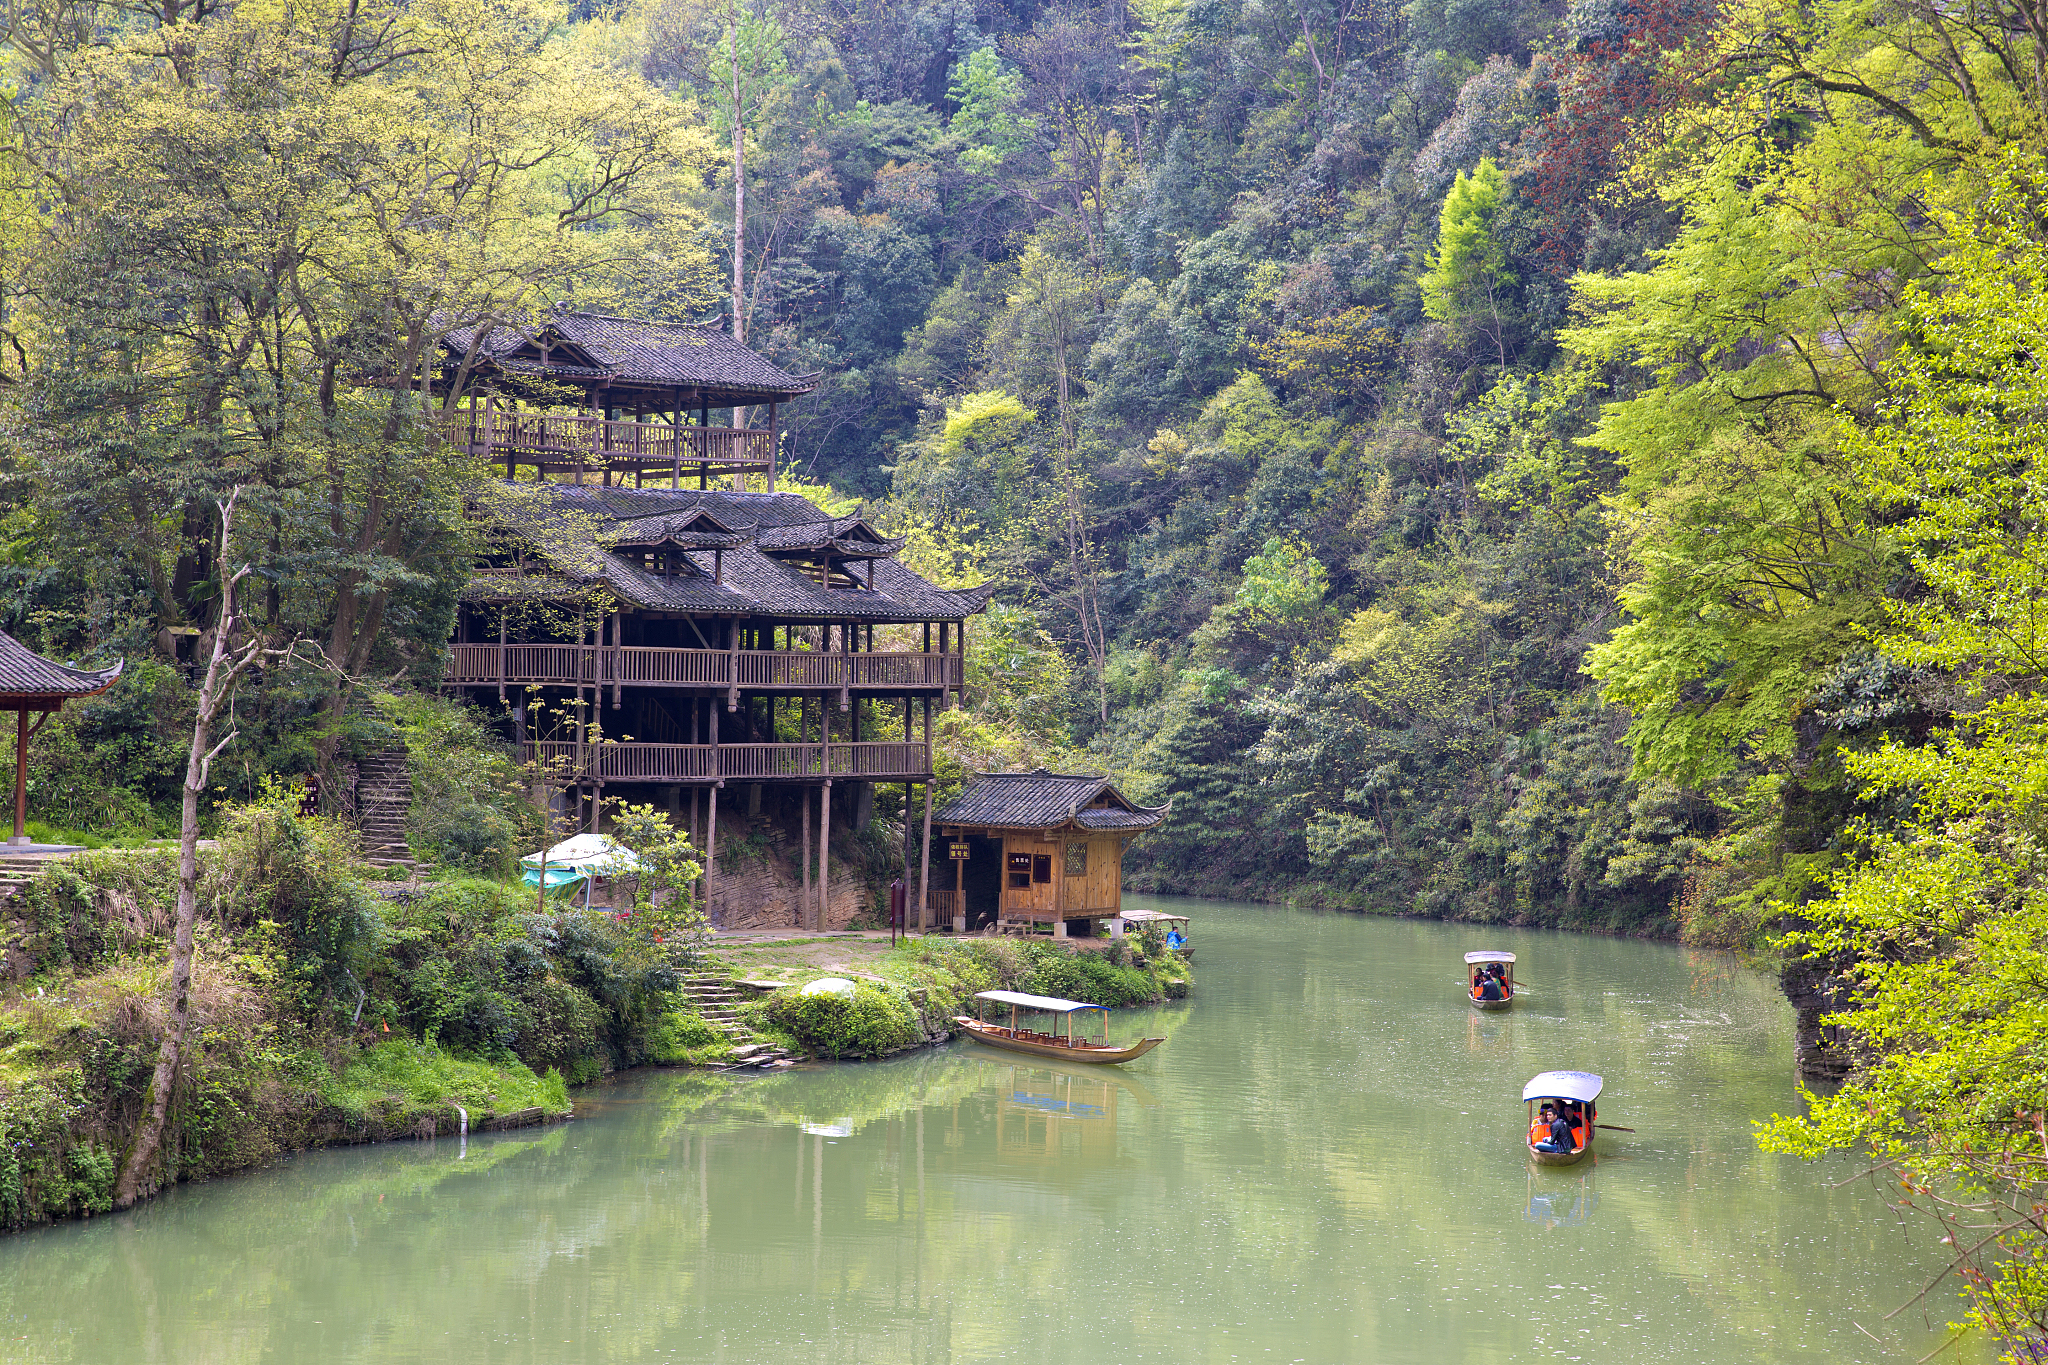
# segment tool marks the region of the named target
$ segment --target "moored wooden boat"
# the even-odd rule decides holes
[[[1465,953],[1467,996],[1474,1008],[1484,1011],[1509,1010],[1512,1006],[1515,992],[1514,981],[1515,954],[1496,950],[1482,950]],[[1484,988],[1490,975],[1498,984],[1498,998],[1490,998]]]
[[[1164,1038],[1144,1038],[1126,1047],[1114,1047],[1107,1041],[1108,1011],[1104,1006],[997,990],[976,994],[977,1017],[955,1016],[955,1020],[974,1040],[1009,1051],[1069,1062],[1112,1064],[1134,1060],[1156,1047]],[[1074,1036],[1074,1017],[1084,1011],[1101,1011],[1103,1018],[1103,1040],[1099,1043]],[[1040,1032],[1022,1027],[1020,1016],[1026,1010],[1054,1015],[1054,1031]],[[992,1023],[980,1017],[984,1003],[1010,1006],[1011,1017],[1008,1025]],[[1061,1019],[1067,1024],[1064,1035],[1057,1030]]]
[[[1594,1102],[1603,1088],[1603,1079],[1595,1074],[1579,1071],[1550,1071],[1535,1076],[1525,1085],[1523,1097],[1531,1118],[1527,1144],[1531,1161],[1543,1166],[1571,1166],[1581,1161],[1591,1152],[1597,1112]],[[1575,1147],[1571,1151],[1539,1149],[1536,1107],[1540,1102],[1546,1109],[1557,1107],[1571,1122]]]

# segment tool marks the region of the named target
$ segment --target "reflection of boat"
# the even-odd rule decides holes
[[[1115,1159],[1119,1102],[1128,1088],[1116,1072],[1099,1068],[1054,1068],[1032,1062],[1001,1068],[996,1089],[996,1155],[1001,1161],[1059,1165],[1074,1161],[1093,1166],[1107,1164]]]
[[[1565,1166],[1577,1163],[1590,1151],[1598,1112],[1593,1102],[1602,1091],[1603,1081],[1600,1076],[1580,1071],[1550,1071],[1535,1076],[1525,1085],[1523,1097],[1530,1114],[1528,1145],[1531,1158],[1540,1166]],[[1575,1147],[1570,1151],[1545,1151],[1538,1148],[1539,1128],[1535,1107],[1540,1100],[1547,1107],[1556,1105],[1571,1124]]]
[[[1159,1108],[1162,1101],[1135,1074],[1118,1070],[1069,1064],[1057,1057],[1034,1058],[1028,1063],[992,1058],[977,1052],[968,1052],[960,1055],[979,1059],[979,1065],[997,1072],[1013,1082],[1017,1076],[1031,1076],[1033,1084],[1048,1085],[1083,1080],[1114,1087],[1123,1093],[1126,1102],[1145,1108]]]
[[[1123,1049],[1110,1046],[1107,1041],[1108,1009],[1103,1006],[993,989],[976,994],[977,1018],[955,1017],[955,1021],[976,1040],[1002,1049],[1065,1061],[1098,1064],[1127,1062],[1155,1048],[1164,1038],[1145,1038]],[[1103,1041],[1099,1044],[1078,1039],[1074,1033],[1075,1015],[1090,1010],[1102,1012]],[[1053,1015],[1054,1032],[1042,1032],[1021,1028],[1020,1015],[1023,1010]],[[1011,1007],[1009,1025],[992,1024],[981,1018],[984,1002]],[[1063,1036],[1058,1030],[1062,1019],[1067,1027]]]
[[[1464,953],[1464,960],[1467,970],[1467,994],[1474,1008],[1485,1011],[1510,1009],[1513,1003],[1515,954],[1497,950],[1483,950]],[[1490,997],[1483,992],[1489,976],[1498,981],[1497,995]],[[1500,968],[1498,977],[1490,968]]]
[[[1573,1184],[1537,1188],[1531,1173],[1524,1221],[1541,1224],[1548,1228],[1579,1226],[1588,1221],[1597,1206],[1599,1197],[1588,1176],[1582,1176]]]

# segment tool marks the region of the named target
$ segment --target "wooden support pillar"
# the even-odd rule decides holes
[[[610,668],[612,680],[612,710],[621,710],[621,674],[623,658],[622,649],[623,614],[621,608],[615,607],[611,615],[612,648],[610,655]]]
[[[506,652],[508,641],[508,630],[507,621],[509,614],[509,609],[501,604],[500,613],[500,628],[498,642],[498,678],[497,691],[500,704],[504,704],[506,697]]]
[[[850,684],[852,669],[851,623],[842,622],[839,626],[840,656],[840,682],[839,709],[843,712],[848,711],[850,706]]]
[[[924,804],[920,853],[920,871],[918,883],[917,918],[920,932],[927,932],[931,926],[929,903],[931,828],[933,809],[933,785],[929,772],[923,781]]]
[[[955,869],[954,908],[954,928],[956,933],[965,933],[967,926],[964,902],[964,861],[951,859],[950,850],[949,857]],[[1001,868],[999,863],[998,872],[998,887],[1002,885]],[[965,838],[964,834],[956,832],[955,837]]]
[[[767,491],[772,495],[775,491],[775,463],[777,456],[778,431],[777,404],[771,402],[769,406],[768,443],[769,470],[767,480]]]
[[[709,708],[709,743],[711,747],[711,768],[713,780],[708,793],[708,809],[704,848],[704,908],[708,919],[711,913],[715,882],[715,848],[719,790],[722,786],[722,757],[719,750],[719,718],[717,708],[713,706]]]
[[[740,628],[736,618],[729,623],[729,639],[726,666],[728,684],[727,703],[727,711],[733,711],[737,709],[739,693],[737,657]]]
[[[796,927],[810,928],[812,913],[812,818],[811,814],[812,792],[807,785],[799,788],[799,810],[801,829],[800,900]]]
[[[825,928],[825,915],[831,911],[831,778],[825,778],[825,785],[817,803],[817,921],[810,926],[817,930]]]
[[[912,870],[913,838],[916,826],[913,816],[913,783],[907,780],[904,784],[904,803],[902,819],[902,881],[905,891],[905,930],[914,927],[912,912],[914,908],[910,903],[910,893],[913,885]]]
[[[705,840],[704,844],[703,907],[707,920],[715,922],[712,911],[713,905],[713,889],[715,882],[715,850],[719,787],[714,785],[708,789],[708,808]]]
[[[23,707],[17,709],[17,730],[15,751],[14,798],[14,824],[11,842],[18,844],[29,843],[25,830],[26,798],[26,758],[29,729],[28,710]]]

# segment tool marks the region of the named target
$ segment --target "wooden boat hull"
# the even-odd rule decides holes
[[[1071,1047],[1064,1043],[1046,1043],[1035,1039],[1014,1037],[1001,1029],[970,1018],[955,1016],[955,1021],[976,1041],[1008,1051],[1065,1062],[1096,1064],[1112,1064],[1126,1062],[1144,1055],[1165,1040],[1161,1038],[1145,1038],[1127,1047],[1117,1048],[1084,1045]]]
[[[1576,1165],[1592,1153],[1591,1142],[1575,1152],[1546,1152],[1537,1150],[1533,1143],[1529,1148],[1530,1158],[1536,1165],[1558,1167]]]
[[[1483,1000],[1468,995],[1470,1002],[1475,1009],[1483,1011],[1500,1011],[1510,1009],[1513,1003],[1513,996],[1498,1000]]]

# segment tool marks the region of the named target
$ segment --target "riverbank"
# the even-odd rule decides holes
[[[892,947],[885,935],[733,936],[686,965],[655,955],[615,915],[570,910],[539,914],[526,889],[474,878],[424,882],[393,897],[371,894],[342,839],[329,839],[316,821],[266,821],[259,816],[230,827],[206,858],[191,1037],[153,1190],[248,1170],[303,1149],[553,1122],[572,1113],[572,1087],[636,1065],[727,1067],[748,1049],[827,1059],[880,1057],[944,1039],[973,991],[1001,987],[1133,1005],[1185,994],[1191,969],[1169,953],[1145,962],[1127,943],[1089,954],[1046,941],[920,939]],[[9,1229],[108,1212],[125,1143],[139,1116],[161,1030],[176,863],[168,850],[89,851],[43,871],[0,911],[0,1226]],[[685,978],[756,982],[735,1020],[714,1022],[695,1006]],[[794,988],[826,975],[854,981],[852,998],[803,997]]]

